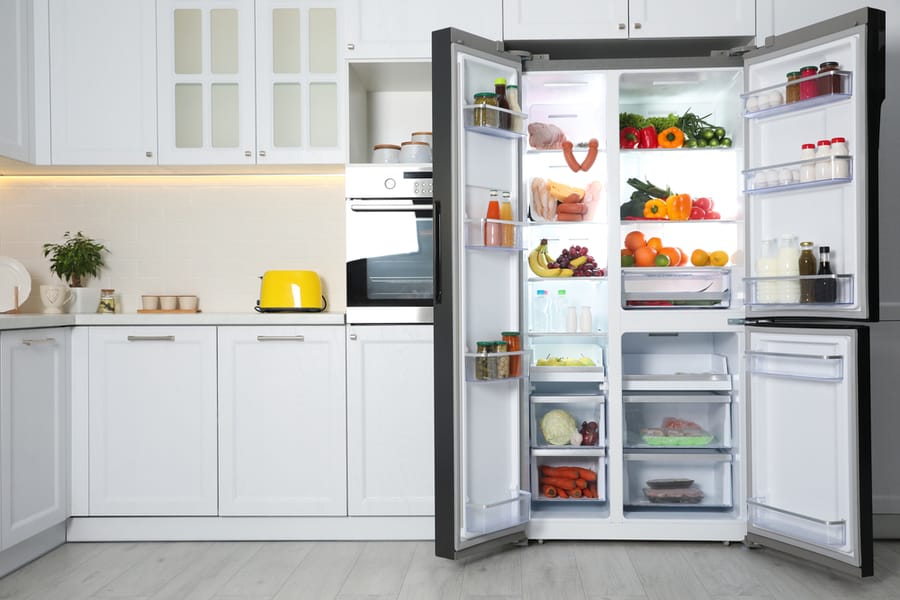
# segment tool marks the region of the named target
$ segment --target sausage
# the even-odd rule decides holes
[[[582,202],[571,203],[568,202],[557,205],[557,214],[564,214],[562,213],[583,215],[588,211],[588,207]]]
[[[567,140],[562,143],[562,148],[564,157],[566,162],[570,169],[574,172],[580,171],[581,167],[580,163],[575,159],[573,152],[573,143]]]
[[[582,214],[565,213],[557,213],[557,221],[584,221]]]
[[[589,149],[585,159],[580,166],[581,170],[588,171],[593,165],[597,157],[599,150],[599,141],[592,137],[589,142]]]

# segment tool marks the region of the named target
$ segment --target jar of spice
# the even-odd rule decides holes
[[[116,311],[115,289],[102,289],[97,311],[99,313],[115,313]]]
[[[843,91],[843,81],[840,74],[837,71],[839,67],[839,63],[832,61],[828,61],[820,64],[818,72],[821,76],[822,73],[831,73],[818,79],[818,95],[824,95],[841,94]]]
[[[508,352],[515,353],[521,351],[521,339],[519,331],[505,331],[501,334],[503,339],[507,344]],[[509,376],[518,378],[521,374],[521,355],[511,355],[509,358]]]
[[[804,100],[818,96],[818,79],[813,78],[799,82],[800,90],[800,100]],[[801,78],[806,78],[815,76],[818,72],[818,68],[815,66],[805,66],[800,69]]]
[[[475,359],[475,378],[478,380],[486,380],[496,378],[496,358],[488,356],[492,351],[494,343],[485,341],[480,341],[476,343],[477,349],[477,355]],[[493,364],[493,369],[490,368]]]
[[[498,107],[497,95],[492,92],[475,93],[474,99],[475,107],[473,113],[473,125],[479,127],[492,127],[497,128],[499,125],[499,111],[493,109]]]
[[[786,74],[788,83],[786,87],[786,103],[792,103],[800,100],[800,84],[790,82],[800,79],[801,75],[800,71],[793,71]]]
[[[508,344],[504,341],[494,341],[494,351],[497,355],[496,359],[496,378],[508,378],[510,375],[510,357],[508,354]]]

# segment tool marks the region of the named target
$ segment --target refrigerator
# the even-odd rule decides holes
[[[892,285],[879,285],[878,223],[898,210],[878,200],[877,161],[880,109],[884,96],[884,12],[864,9],[768,40],[757,50],[639,59],[587,42],[555,45],[550,55],[528,53],[451,28],[433,32],[433,150],[435,258],[435,555],[453,559],[475,556],[534,539],[715,540],[773,547],[860,577],[873,574],[870,387],[892,376],[870,365],[870,333],[897,325],[880,319],[881,305],[896,305]],[[728,147],[621,149],[620,112],[662,116],[693,112],[726,129]],[[719,219],[669,221],[622,218],[633,178],[715,199]],[[764,251],[779,237],[831,247],[832,274],[804,275],[767,270]],[[678,250],[679,266],[635,266],[622,258],[632,234]],[[565,248],[574,253],[586,245],[597,269],[587,277],[553,274]],[[498,78],[519,88],[520,111],[499,109],[475,94],[493,91]],[[802,101],[787,103],[787,74],[833,60],[838,69],[791,82],[807,86]],[[803,143],[843,136],[848,152],[816,160],[802,153]],[[487,206],[507,191],[513,219],[501,220]],[[548,485],[561,469],[574,469],[578,489]],[[831,293],[801,304],[794,294],[821,283]],[[576,190],[578,221],[561,215],[572,187]],[[495,342],[517,331],[522,349],[512,351]],[[543,240],[552,248],[536,268],[530,259]],[[805,170],[825,162],[830,167],[823,178],[807,178]],[[718,257],[713,266],[693,257],[693,248]],[[497,244],[489,229],[504,227],[512,236]],[[554,310],[538,309],[549,297]],[[597,434],[583,435],[592,422]]]

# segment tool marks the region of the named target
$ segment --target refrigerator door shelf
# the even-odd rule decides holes
[[[625,485],[623,501],[625,510],[690,511],[728,510],[733,508],[732,458],[731,454],[707,453],[625,453]],[[659,479],[691,479],[694,483],[682,493],[672,490],[663,496],[648,491],[652,489],[648,482]]]
[[[525,133],[524,122],[529,118],[527,114],[484,104],[464,105],[465,130],[482,134],[498,137],[511,138],[524,137]],[[513,117],[512,121],[518,125],[518,129],[505,129],[499,127],[500,113],[506,113]]]
[[[854,276],[850,274],[834,274],[830,275],[815,275],[792,277],[752,277],[744,279],[745,287],[745,305],[760,306],[776,306],[781,309],[788,309],[807,310],[813,307],[826,307],[838,305],[852,306],[855,302],[854,293]],[[771,295],[770,288],[778,285],[777,281],[812,280],[823,280],[826,279],[834,279],[836,283],[836,302],[795,303],[785,304],[774,302],[762,302],[758,300],[761,294],[760,289],[766,289],[763,293]]]
[[[799,354],[783,352],[747,351],[745,354],[747,362],[747,374],[792,379],[817,381],[829,383],[841,382],[844,378],[844,356],[838,355]]]
[[[466,378],[467,383],[492,383],[516,381],[528,377],[528,364],[530,360],[530,351],[518,351],[516,352],[492,352],[485,354],[469,353],[465,354]],[[514,357],[518,357],[520,375],[514,375]]]
[[[744,170],[744,193],[753,195],[770,193],[794,191],[818,186],[850,183],[853,179],[853,158],[848,155],[837,155],[826,158],[810,159]],[[824,161],[831,162],[827,170],[832,175],[826,178],[807,181],[802,181],[801,173],[804,166],[814,170],[818,164]]]
[[[519,490],[515,496],[505,500],[488,504],[466,503],[465,529],[461,534],[462,539],[467,539],[519,526],[530,520],[531,493]]]
[[[788,535],[807,542],[821,546],[841,547],[846,544],[847,522],[842,519],[822,519],[767,505],[764,498],[751,498],[747,500],[748,506],[748,518],[755,528],[766,530],[776,534]]]
[[[532,448],[547,449],[558,451],[565,451],[570,450],[580,452],[593,451],[600,447],[606,447],[605,397],[601,395],[589,396],[549,396],[531,395],[531,442]],[[556,410],[562,410],[568,413],[574,420],[579,430],[582,423],[593,422],[598,425],[598,436],[595,444],[587,446],[583,445],[555,445],[550,443],[545,439],[541,425],[544,418],[549,412]]]
[[[730,268],[704,267],[693,268],[689,267],[631,267],[622,269],[622,306],[626,309],[667,308],[728,308],[730,304]]]
[[[792,81],[767,87],[741,94],[745,109],[743,116],[747,118],[764,118],[794,112],[838,102],[848,99],[852,96],[852,72],[838,70],[797,79]],[[805,82],[816,84],[817,95],[796,102],[786,103],[788,85],[801,85]],[[832,90],[821,93],[822,82],[827,79],[831,85]],[[835,92],[833,83],[835,79],[840,82],[838,86],[839,91]]]
[[[467,240],[465,246],[466,250],[481,250],[495,252],[520,252],[526,249],[522,239],[522,227],[526,224],[521,221],[512,221],[497,219],[482,218],[480,219],[465,219]],[[501,241],[504,236],[504,228],[511,228],[509,238],[511,243],[507,245],[488,245],[484,242],[487,240],[486,229],[490,223],[499,225],[499,237]]]
[[[606,469],[607,465],[606,450],[601,447],[586,451],[573,449],[567,450],[533,449],[531,453],[532,458],[531,464],[532,497],[535,502],[574,506],[579,505],[605,503],[607,499],[607,492]],[[573,467],[590,471],[597,477],[595,482],[586,481],[591,491],[587,497],[580,491],[581,497],[571,497],[571,491],[565,491],[569,497],[564,498],[545,494],[548,490],[541,483],[541,467]]]
[[[730,391],[733,385],[732,378],[727,369],[727,361],[725,355],[709,354],[623,354],[623,391]]]

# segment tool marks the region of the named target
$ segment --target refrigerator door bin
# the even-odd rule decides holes
[[[531,397],[531,444],[533,448],[584,450],[590,450],[606,446],[605,398],[601,395],[587,395],[583,396],[569,395],[533,395]],[[561,444],[552,444],[545,438],[541,424],[545,416],[552,411],[563,410],[574,419],[577,430],[581,430],[583,424],[593,422],[597,424],[597,435],[595,443],[589,444],[573,445],[569,443]]]
[[[726,356],[715,354],[623,354],[623,391],[655,391],[659,390],[680,391],[730,391],[732,387],[732,377],[728,372]]]
[[[527,114],[486,104],[473,104],[464,106],[465,130],[477,133],[499,137],[514,138],[521,137],[525,134],[524,121],[528,118]],[[518,129],[512,129],[500,128],[499,123],[501,113],[508,114],[519,119],[511,119],[512,122],[518,124]]]
[[[847,522],[841,519],[823,519],[767,505],[764,498],[752,498],[747,500],[749,521],[754,527],[778,534],[782,534],[814,544],[821,546],[842,547],[846,542]]]
[[[844,377],[844,356],[840,355],[797,354],[785,352],[753,351],[746,351],[748,375],[764,376],[803,380],[810,380],[830,383],[841,382]]]
[[[660,510],[664,511],[693,510],[724,510],[733,508],[732,455],[728,454],[712,453],[671,453],[629,453],[625,454],[625,480],[623,502],[626,510]],[[689,486],[673,488],[655,485],[660,480],[694,480]]]
[[[745,304],[756,306],[776,306],[780,309],[789,309],[806,310],[816,307],[825,307],[839,305],[851,306],[855,303],[854,294],[854,276],[850,274],[834,274],[830,275],[814,275],[794,277],[750,277],[744,279],[745,289]],[[814,281],[832,278],[835,282],[836,298],[835,302],[788,303],[764,302],[759,299],[765,296],[771,297],[773,288],[777,289],[779,282],[800,281],[810,280]]]
[[[852,96],[852,72],[837,70],[809,76],[767,87],[750,91],[741,95],[744,105],[744,111],[743,115],[747,118],[765,118],[843,101]],[[803,84],[816,88],[816,95],[795,102],[785,103],[788,96],[789,86],[798,86],[798,91]]]
[[[520,525],[530,520],[531,493],[524,491],[518,491],[516,495],[508,499],[488,504],[466,503],[466,512],[465,531],[461,537],[465,538],[474,537]]]
[[[514,381],[528,377],[528,364],[530,360],[530,351],[509,352],[465,353],[466,382],[491,383]],[[519,370],[520,372],[518,376],[513,375],[515,358],[518,358]]]
[[[645,308],[728,308],[730,304],[730,269],[713,267],[687,268],[655,267],[622,268],[622,305],[624,309]]]
[[[532,449],[531,473],[532,497],[535,502],[573,505],[606,503],[607,497],[606,472],[607,457],[605,449],[596,448],[589,450],[566,450]],[[569,490],[567,485],[561,488],[568,497],[562,497],[557,490],[555,496],[548,489],[547,477],[552,477],[552,471],[544,474],[541,467],[548,468],[572,467],[587,473],[588,477],[575,484],[577,491]],[[595,481],[591,481],[589,477],[595,477]],[[583,489],[580,485],[587,485]]]
[[[853,180],[853,158],[848,155],[835,155],[827,158],[807,159],[800,161],[779,164],[744,170],[744,194],[758,194],[793,191],[818,186],[848,183]],[[824,178],[817,178],[813,180],[803,181],[801,174],[805,168],[814,170],[818,164],[823,162],[828,163],[827,171],[830,175]]]
[[[508,252],[520,252],[525,249],[522,239],[522,226],[525,224],[520,221],[513,221],[489,218],[465,219],[467,240],[465,246],[469,250],[478,250]],[[487,231],[488,226],[495,227],[499,235],[497,239],[497,245],[488,245],[488,240],[492,234]],[[484,211],[486,213],[489,196],[489,191],[485,194]],[[510,240],[509,245],[503,245],[502,241],[507,236]],[[504,233],[508,227],[509,236]]]
[[[625,448],[703,448],[730,449],[732,445],[732,397],[727,394],[685,394],[643,395],[629,394],[624,396]]]

